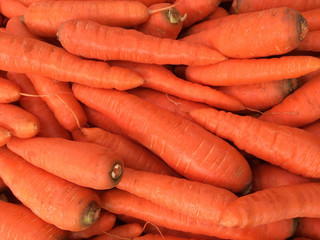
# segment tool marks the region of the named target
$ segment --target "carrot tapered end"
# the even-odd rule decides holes
[[[98,203],[94,201],[90,203],[85,210],[82,215],[82,225],[88,227],[92,225],[94,223],[99,219],[99,214],[100,216],[101,207],[97,204]]]

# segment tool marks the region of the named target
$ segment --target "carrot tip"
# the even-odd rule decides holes
[[[82,216],[82,225],[86,227],[88,227],[94,223],[98,220],[100,214],[101,208],[97,203],[98,202],[92,201],[87,207],[84,212]]]
[[[110,174],[112,179],[116,181],[120,180],[122,176],[123,170],[123,168],[121,164],[120,163],[116,163],[116,165],[115,163]]]

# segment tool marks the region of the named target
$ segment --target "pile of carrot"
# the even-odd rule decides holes
[[[192,240],[241,239],[255,240],[320,239],[320,10],[320,0],[291,1],[287,0],[39,0],[0,0],[0,240],[118,240]]]

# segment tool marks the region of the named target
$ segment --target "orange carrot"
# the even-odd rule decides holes
[[[311,31],[320,30],[320,5],[319,8],[311,10],[301,12],[301,13],[305,19],[306,19],[308,23],[308,27],[309,31]]]
[[[115,226],[114,228],[107,232],[96,237],[91,238],[90,240],[109,240],[128,239],[134,239],[139,236],[140,236],[143,231],[143,229],[141,225],[137,223],[128,223],[130,224],[126,224]]]
[[[0,127],[0,147],[4,146],[10,139],[12,135],[10,131],[2,127]]]
[[[123,136],[111,133],[99,128],[82,128],[81,130],[75,131],[72,134],[74,140],[94,143],[105,147],[109,149],[118,155],[123,159],[125,166],[130,168],[158,173],[167,175],[178,176],[178,174],[164,163],[162,160],[147,149],[140,145]]]
[[[101,211],[100,215],[98,220],[88,228],[82,231],[76,232],[71,232],[70,234],[70,238],[73,239],[83,239],[91,237],[96,235],[100,235],[107,231],[111,230],[114,226],[116,221],[116,216],[113,214],[106,211]]]
[[[304,11],[313,9],[318,8],[320,8],[320,2],[316,0],[317,1],[311,0],[298,0],[294,1],[288,0],[234,0],[232,4],[232,8],[235,13],[249,12],[278,7],[287,7],[296,9],[299,11]]]
[[[20,16],[24,14],[27,9],[27,7],[19,2],[18,0],[0,0],[0,13],[5,16],[9,18],[15,17],[16,16]]]
[[[46,104],[40,97],[36,97],[38,94],[34,88],[32,84],[25,74],[18,73],[8,72],[7,76],[9,80],[17,84],[21,89],[23,93],[30,94],[30,96],[23,96],[19,99],[19,103],[21,107],[30,113],[37,117],[40,123],[40,130],[37,136],[46,137],[60,137],[68,139],[71,139],[70,135],[67,130],[62,127]]]
[[[290,220],[282,221],[262,226],[251,228],[246,228],[242,229],[238,228],[227,228],[220,225],[212,224],[206,221],[196,219],[189,216],[178,213],[155,204],[145,199],[136,196],[127,192],[116,189],[112,189],[104,192],[101,196],[102,207],[117,214],[123,214],[150,222],[157,226],[163,226],[175,230],[186,232],[188,232],[226,239],[259,239],[263,240],[278,239],[285,239],[293,234],[297,225],[294,220]]]
[[[66,21],[76,19],[88,19],[104,25],[122,27],[132,27],[146,21],[149,17],[148,8],[143,4],[137,1],[106,1],[99,0],[95,1],[38,1],[30,5],[23,16],[23,21],[34,34],[46,37],[52,37],[56,36],[59,26]]]
[[[219,108],[228,110],[233,111],[240,111],[245,109],[245,107],[240,101],[233,97],[212,88],[200,84],[192,83],[176,77],[173,73],[162,66],[153,64],[147,64],[127,62],[120,61],[116,61],[111,63],[111,65],[127,68],[137,73],[144,78],[146,82],[141,87],[151,88],[184,99],[196,102],[203,103]]]
[[[320,137],[320,119],[318,120],[316,120],[316,121],[306,125],[301,128],[304,130],[310,132]]]
[[[73,91],[76,97],[84,104],[102,113],[114,121],[130,136],[155,153],[177,172],[190,179],[213,184],[220,187],[224,187],[233,191],[239,192],[247,188],[251,181],[251,172],[247,162],[240,153],[226,142],[207,131],[198,125],[157,106],[129,93],[112,90],[91,88],[83,85],[73,84]]]
[[[303,183],[305,184],[290,185],[275,187],[255,192],[239,198],[230,204],[225,210],[221,218],[220,224],[227,227],[247,227],[261,225],[285,219],[290,219],[298,217],[314,217],[319,218],[320,216],[319,212],[320,210],[318,202],[320,201],[320,183]]]
[[[149,10],[154,10],[168,7],[172,6],[171,8],[161,11],[155,12],[149,16],[148,20],[136,27],[135,29],[145,34],[150,35],[161,38],[167,38],[176,39],[178,36],[182,28],[182,21],[185,19],[181,15],[179,11],[171,4],[167,3],[158,3],[160,4],[155,4],[149,7]]]
[[[61,81],[68,82],[77,82],[91,85],[91,86],[111,88],[116,88],[120,90],[124,90],[138,86],[144,83],[142,78],[135,73],[129,70],[116,67],[110,67],[108,63],[82,59],[66,52],[64,49],[38,40],[22,37],[17,37],[4,33],[0,33],[0,53],[1,51],[0,66],[1,70],[16,72],[30,73],[42,75]]]
[[[185,238],[173,236],[168,235],[152,234],[148,234],[138,237],[132,239],[135,240],[164,240],[162,239],[171,240],[192,240],[193,239],[188,238]],[[194,238],[193,240],[196,240]]]
[[[60,138],[49,138],[37,137],[26,139],[12,138],[7,144],[8,148],[34,165],[64,179],[82,186],[97,189],[106,189],[111,188],[118,184],[122,176],[122,160],[115,154],[104,147],[90,143],[73,141]]]
[[[310,73],[304,75],[298,78],[303,82],[301,83],[304,83],[308,81],[318,75],[320,75],[320,69],[315,71],[314,71]]]
[[[307,51],[320,52],[320,45],[319,40],[320,34],[320,30],[316,31],[309,32],[305,38],[297,48],[296,50],[303,51]]]
[[[275,57],[271,58],[249,59],[232,59],[216,64],[204,66],[189,66],[186,70],[186,78],[191,81],[214,86],[227,86],[241,84],[248,84],[266,82],[292,78],[296,78],[317,70],[320,69],[320,58],[309,56],[284,56],[277,58]]]
[[[183,42],[177,40],[164,38],[164,39],[147,35],[132,29],[128,30],[122,28],[105,26],[91,21],[81,20],[77,21],[69,21],[62,24],[59,29],[58,36],[59,40],[64,48],[68,51],[72,53],[83,57],[104,60],[125,60],[143,63],[170,64],[200,65],[213,64],[227,59],[217,51],[198,44]]]
[[[228,16],[230,15],[228,11],[222,7],[220,7],[218,6],[215,10],[204,19],[205,21],[219,18],[223,17]]]
[[[253,109],[263,111],[268,109],[278,104],[286,97],[293,92],[300,86],[300,81],[295,78],[293,79],[287,79],[275,81],[252,84],[235,85],[216,88],[226,94],[227,94],[236,98],[242,102],[244,106]]]
[[[319,96],[320,76],[319,76],[307,82],[293,93],[285,98],[281,103],[275,106],[269,110],[265,112],[259,117],[261,120],[273,122],[280,124],[292,126],[297,127],[303,126],[313,122],[320,118],[320,100]]]
[[[9,103],[14,102],[19,100],[21,91],[20,87],[16,84],[5,79],[0,77],[0,103]]]
[[[215,27],[208,30],[193,34],[182,39],[183,40],[192,43],[200,43],[206,46],[217,50],[228,57],[235,58],[255,58],[282,54],[287,53],[297,48],[308,32],[308,27],[307,22],[300,13],[296,10],[284,7],[280,8],[276,8],[260,11],[242,14],[236,17],[231,17],[228,21],[224,21]]]
[[[2,190],[6,188],[6,186],[1,177],[0,180],[0,190]]]
[[[76,185],[53,175],[28,163],[19,156],[10,151],[5,146],[0,149],[0,163],[1,169],[0,176],[16,197],[26,206],[31,209],[34,213],[45,221],[65,230],[76,231],[80,231],[86,229],[98,219],[100,211],[100,199],[93,191]],[[28,229],[30,229],[30,222],[28,222]]]
[[[17,36],[23,37],[27,37],[34,38],[39,40],[41,39],[32,33],[31,32],[26,25],[21,22],[21,18],[20,16],[16,16],[9,19],[6,25],[6,33],[11,34]]]
[[[320,239],[320,218],[300,218],[299,220],[299,224],[296,231],[295,236],[301,236],[308,237],[312,239]]]
[[[0,225],[2,226],[0,231],[1,239],[30,240],[39,240],[43,239],[52,240],[56,240],[67,239],[68,233],[44,221],[38,217],[27,208],[24,206],[6,202],[0,201]]]

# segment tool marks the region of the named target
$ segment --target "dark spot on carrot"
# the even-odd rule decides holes
[[[20,20],[24,25],[25,23],[24,15],[23,15],[21,17],[20,15]]]
[[[110,174],[111,178],[114,180],[115,184],[119,183],[122,177],[123,173],[123,167],[121,162],[116,162],[113,166],[111,171]]]
[[[291,235],[292,237],[295,233],[299,224],[300,223],[299,218],[294,218],[293,220],[293,224],[292,233]]]
[[[300,41],[302,41],[306,36],[308,32],[308,27],[309,29],[307,21],[300,13],[297,19],[297,29],[299,40]]]
[[[89,226],[96,222],[99,218],[100,213],[101,209],[97,202],[93,201],[89,203],[82,215],[82,220],[81,222],[83,226]]]
[[[246,195],[251,191],[252,187],[252,180],[248,185],[244,187],[244,188],[238,195],[242,196],[245,195]]]

